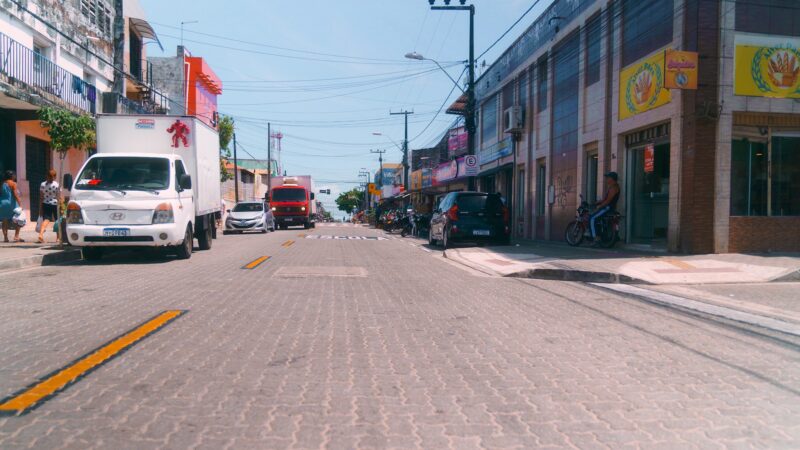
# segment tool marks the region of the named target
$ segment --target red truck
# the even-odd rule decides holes
[[[286,229],[290,226],[302,226],[306,229],[315,227],[316,215],[316,204],[314,190],[314,184],[311,176],[294,176],[290,177],[272,177],[272,187],[269,197],[269,204],[277,225],[281,229]]]

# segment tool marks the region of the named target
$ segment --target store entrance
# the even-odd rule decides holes
[[[629,218],[628,225],[628,242],[638,244],[645,244],[654,247],[666,248],[669,219],[668,212],[669,202],[670,154],[670,142],[661,142],[647,144],[629,149],[629,170],[627,181],[628,214]]]

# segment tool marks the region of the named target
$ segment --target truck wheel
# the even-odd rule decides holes
[[[178,259],[185,260],[191,258],[193,246],[193,237],[192,233],[191,226],[187,226],[183,242],[177,246],[177,255]]]
[[[304,229],[308,229],[310,228],[310,224],[307,222],[306,222],[303,224],[304,228]]]
[[[198,246],[200,250],[207,250],[211,249],[213,236],[212,235],[212,230],[210,226],[206,225],[203,229],[200,230],[200,234],[198,236]]]
[[[103,253],[103,249],[96,247],[83,247],[81,250],[83,259],[87,261],[97,261],[102,259]]]

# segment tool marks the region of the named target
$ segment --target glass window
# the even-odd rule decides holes
[[[263,211],[263,205],[260,203],[239,203],[234,207],[233,212],[259,212]]]
[[[181,177],[181,176],[187,173],[185,169],[185,167],[182,161],[179,160],[175,162],[175,167],[176,183],[175,185],[178,189]]]
[[[599,15],[590,20],[586,26],[586,59],[585,84],[588,86],[600,80],[600,70],[601,34],[601,17]]]
[[[481,141],[483,145],[494,143],[497,137],[497,114],[497,95],[496,95],[482,105],[481,114]]]
[[[598,199],[597,195],[598,177],[598,155],[596,151],[587,154],[586,161],[586,181],[585,190],[586,196],[585,200],[590,203],[596,203]]]
[[[286,201],[301,202],[306,201],[306,193],[305,189],[297,188],[274,188],[271,197],[272,201]]]
[[[669,44],[673,39],[673,19],[674,13],[673,0],[623,0],[622,5],[623,22],[622,37],[622,67],[627,66],[636,61]]]
[[[538,61],[537,68],[537,92],[538,100],[537,111],[541,112],[547,109],[547,103],[548,105],[547,96],[548,70],[547,65],[547,57],[545,56]]]
[[[547,187],[546,178],[546,168],[545,164],[540,163],[538,167],[537,180],[536,178],[537,183],[536,204],[536,212],[537,216],[544,216],[545,214],[546,197],[547,193],[546,191]]]
[[[731,215],[746,216],[800,216],[800,198],[797,194],[800,190],[800,133],[780,132],[773,131],[771,141],[764,138],[769,134],[769,130],[761,128],[756,132],[748,133],[747,137],[734,138],[732,146],[731,175]]]
[[[770,161],[771,195],[771,216],[800,216],[800,133],[796,136],[773,136]]]
[[[527,75],[524,71],[518,79],[517,92],[518,103],[522,110],[523,114],[526,108],[527,94]]]
[[[163,158],[141,157],[96,157],[89,162],[77,179],[76,188],[83,190],[163,190],[169,186],[169,160]]]
[[[800,36],[800,8],[797,0],[736,0],[735,27],[737,31],[768,34],[790,36]]]

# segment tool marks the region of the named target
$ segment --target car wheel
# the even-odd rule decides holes
[[[193,246],[193,239],[191,226],[187,226],[183,242],[177,246],[177,258],[183,260],[191,258]]]

